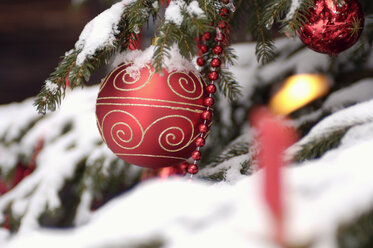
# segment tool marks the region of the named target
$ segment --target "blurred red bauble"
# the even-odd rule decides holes
[[[201,115],[205,108],[202,100],[208,95],[205,91],[205,83],[200,76],[192,72],[173,71],[169,72],[164,69],[162,76],[148,65],[132,72],[130,68],[131,64],[122,64],[112,71],[103,82],[98,95],[96,107],[97,124],[103,139],[110,149],[120,158],[132,164],[144,167],[155,168],[170,166],[181,162],[190,157],[196,147],[195,140],[199,135],[199,126],[202,122]]]
[[[360,3],[355,0],[343,0],[339,2],[335,0],[314,0],[314,6],[309,9],[309,14],[306,15],[306,22],[297,33],[300,39],[311,49],[318,52],[331,55],[335,55],[347,49],[356,43],[363,29],[364,23],[364,15]]]

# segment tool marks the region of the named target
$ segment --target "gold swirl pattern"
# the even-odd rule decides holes
[[[137,70],[133,73],[129,73],[127,70],[128,66],[126,66],[115,76],[113,80],[113,84],[115,89],[121,91],[135,91],[140,89],[144,87],[150,82],[152,77],[154,74],[154,69],[152,72],[152,69],[147,65],[144,67],[148,69],[146,73],[145,71],[147,70],[140,70],[143,71]],[[145,73],[148,74],[146,80],[140,80]],[[140,85],[136,87],[132,86],[140,81]],[[128,85],[131,85],[131,87],[128,87]]]
[[[180,97],[184,99],[191,100],[196,100],[201,98],[203,94],[203,90],[204,86],[202,80],[198,77],[192,72],[187,73],[183,72],[177,72],[177,71],[169,74],[167,81],[169,87],[173,93]],[[175,85],[175,81],[179,83]]]
[[[143,129],[139,121],[135,116],[130,113],[126,111],[120,110],[112,110],[105,114],[103,118],[101,126],[103,135],[107,138],[105,134],[104,130],[110,130],[110,136],[112,141],[119,147],[123,149],[134,149],[140,146],[142,142],[142,139],[138,140],[139,138],[138,136],[133,134],[138,132],[143,133]],[[133,127],[137,127],[139,128],[134,133]],[[119,119],[124,120],[119,122],[114,121],[119,118]],[[127,121],[127,123],[123,121]],[[105,126],[109,126],[108,128]]]

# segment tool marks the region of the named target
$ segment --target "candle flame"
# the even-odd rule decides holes
[[[286,115],[302,107],[312,101],[326,94],[330,87],[330,83],[329,79],[325,76],[318,74],[300,74],[289,77],[285,82],[284,85],[273,97],[270,102],[269,106],[272,111],[277,114],[282,115]]]

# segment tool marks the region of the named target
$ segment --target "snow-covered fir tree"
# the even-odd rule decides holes
[[[86,25],[73,48],[65,54],[56,68],[45,81],[39,95],[32,99],[0,106],[0,247],[6,247],[237,247],[297,247],[312,248],[331,247],[356,248],[373,247],[373,87],[373,23],[371,19],[373,3],[368,0],[148,0],[124,0],[110,2],[111,6]],[[218,88],[214,98],[213,123],[205,144],[201,149],[202,157],[198,162],[199,172],[191,178],[182,166],[165,167],[154,170],[137,166],[120,159],[108,148],[100,135],[95,114],[97,96],[100,90],[99,81],[95,86],[83,87],[100,67],[107,67],[108,74],[120,64],[132,62],[132,71],[136,71],[147,65],[156,73],[178,70],[186,70],[201,74],[207,84],[214,83]],[[321,97],[279,119],[288,127],[296,129],[300,139],[286,150],[287,166],[282,169],[283,193],[282,219],[283,231],[281,240],[276,239],[276,226],[263,193],[264,172],[258,161],[259,146],[257,142],[258,132],[250,123],[249,116],[254,107],[267,105],[288,77],[300,74],[321,74],[329,83],[329,92]],[[355,11],[344,7],[360,2],[365,21],[356,17],[348,19],[335,19],[333,23],[322,24],[335,28],[326,37],[338,39],[347,32],[347,43],[356,38],[357,43],[343,51],[331,50],[330,55],[316,52],[307,47],[297,36],[311,35],[305,27],[310,19],[310,15],[319,8],[324,9],[316,17],[322,21],[329,20],[329,15],[340,15],[347,18],[343,11]],[[154,32],[152,46],[141,48],[141,33]],[[84,4],[84,1],[72,1],[72,4]],[[189,167],[195,159],[188,158]],[[214,78],[211,72],[216,72],[219,78]]]

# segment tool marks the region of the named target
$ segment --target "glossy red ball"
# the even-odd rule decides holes
[[[211,71],[208,75],[209,79],[212,80],[217,80],[219,76],[219,74],[215,71]]]
[[[200,160],[202,156],[201,152],[196,150],[192,152],[192,158],[195,160]]]
[[[223,17],[227,17],[229,13],[229,10],[226,8],[222,8],[219,13],[219,15]]]
[[[301,27],[300,32],[297,33],[302,42],[307,45],[311,49],[321,53],[325,53],[331,55],[335,55],[347,49],[357,42],[363,29],[364,23],[364,15],[360,3],[355,0],[344,0],[338,4],[335,0],[314,0],[314,6],[309,9],[309,12],[306,16],[306,23]]]
[[[198,172],[198,166],[195,164],[190,164],[188,168],[188,173],[193,174],[199,173]]]
[[[221,60],[218,58],[213,58],[210,63],[211,66],[217,68],[215,67],[219,67],[221,64]]]
[[[205,32],[203,35],[203,40],[205,40],[206,41],[211,39],[211,34],[209,32]]]
[[[209,107],[213,106],[214,103],[214,99],[211,97],[206,97],[204,100],[204,105]]]
[[[204,44],[199,44],[199,49],[202,54],[206,53],[208,51],[208,47]]]
[[[223,51],[223,47],[219,45],[216,45],[213,49],[213,53],[217,55],[220,55]]]
[[[213,94],[216,92],[216,86],[213,84],[208,84],[210,85],[206,86],[206,89],[208,93]]]
[[[199,137],[195,140],[196,146],[201,147],[203,147],[205,144],[205,139],[201,137]]]
[[[199,66],[201,66],[205,65],[205,61],[202,57],[198,57],[196,63],[197,61],[197,65]]]
[[[205,87],[205,83],[196,72],[167,71],[163,69],[163,75],[157,73],[149,64],[138,70],[130,71],[130,64],[122,64],[112,71],[106,78],[101,85],[97,100],[96,109],[97,123],[101,136],[110,149],[120,158],[130,163],[144,167],[157,168],[174,165],[188,159],[196,148],[195,139],[200,135],[199,126],[202,122],[201,117],[206,108],[203,104],[203,100],[208,96]]]
[[[207,120],[207,121],[211,120],[212,116],[212,112],[208,110],[206,110],[202,112],[201,117],[203,120]]]
[[[207,133],[209,129],[208,125],[206,124],[200,124],[199,127],[199,132],[202,133]]]

